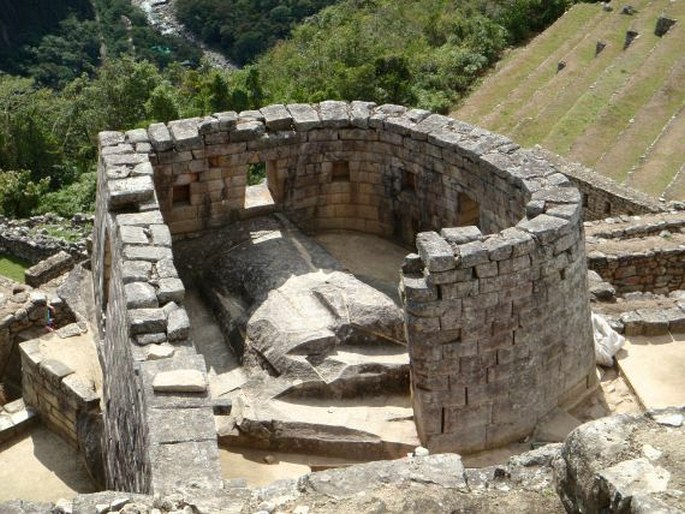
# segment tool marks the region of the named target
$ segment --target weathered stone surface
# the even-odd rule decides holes
[[[168,124],[169,130],[177,151],[184,151],[199,148],[204,144],[198,130],[198,122],[201,121],[197,118],[191,118],[193,119],[188,119],[173,121]]]
[[[153,286],[146,282],[135,282],[125,285],[124,289],[126,298],[126,305],[128,309],[154,308],[158,306],[157,295]]]
[[[340,128],[348,126],[350,122],[347,103],[340,101],[324,101],[319,104],[319,111],[322,127],[327,128]]]
[[[185,339],[188,337],[190,329],[190,322],[187,314],[184,309],[177,309],[168,314],[167,330],[167,334],[170,341],[176,341]]]
[[[274,104],[260,109],[261,113],[264,117],[267,128],[274,131],[290,130],[293,123],[293,117],[283,104]]]
[[[154,149],[159,152],[167,151],[172,149],[174,145],[172,137],[167,127],[164,123],[153,123],[148,128],[148,133],[149,139]]]
[[[37,287],[55,278],[71,269],[74,263],[73,257],[65,251],[61,251],[25,270],[25,280],[27,284],[33,287]]]
[[[141,281],[146,281],[150,278],[150,274],[152,269],[152,263],[147,261],[127,260],[122,265],[122,277],[124,284],[128,284],[132,282]]]
[[[128,311],[131,334],[133,335],[147,333],[164,332],[167,324],[166,316],[162,310],[157,308],[142,308],[140,309],[132,309]]]
[[[237,307],[227,314],[235,334],[245,333],[246,363],[255,363],[263,359],[285,379],[306,381],[308,387],[327,390],[328,394],[364,386],[368,392],[383,388],[401,388],[406,382],[407,360],[394,357],[383,360],[383,355],[393,356],[404,351],[402,345],[404,337],[401,312],[391,299],[347,273],[339,271],[341,267],[328,253],[305,237],[291,224],[285,220],[268,217],[233,225],[230,235],[232,241],[226,241],[227,232],[216,233],[201,240],[216,264],[198,263],[192,266],[203,271],[202,286],[210,296],[231,294],[231,303]],[[245,246],[244,252],[226,251],[258,232],[265,243]],[[192,261],[198,257],[192,250],[200,241],[177,244],[177,250]],[[374,349],[373,375],[365,371],[372,357],[360,360],[355,355],[365,353],[364,348]]]
[[[481,239],[482,234],[479,228],[474,226],[461,227],[443,228],[440,233],[441,237],[451,244],[460,245]]]
[[[659,416],[672,417],[684,414],[682,410],[674,408],[664,411],[656,411],[649,415],[633,416],[621,415],[594,421],[581,426],[572,433],[563,445],[561,453],[554,461],[557,490],[567,510],[587,512],[642,512],[646,505],[657,504],[667,512],[685,509],[685,499],[679,494],[672,494],[685,475],[685,429],[661,425],[651,419]],[[647,444],[651,448],[644,455],[650,455],[650,460],[642,455]]]
[[[321,126],[321,121],[317,112],[310,104],[288,104],[287,109],[292,116],[295,128],[299,131],[307,131]]]
[[[98,134],[98,140],[99,146],[104,147],[111,146],[115,146],[119,144],[124,143],[125,136],[122,132],[112,131],[103,131]]]
[[[147,347],[147,358],[153,360],[168,358],[173,356],[174,352],[174,347],[169,344],[153,344]]]
[[[427,269],[432,272],[439,272],[454,269],[456,265],[453,251],[447,242],[435,232],[424,232],[417,235],[417,241],[416,241],[418,252]]]
[[[176,278],[164,278],[159,280],[157,294],[160,304],[164,304],[170,301],[181,303],[183,300],[185,293],[184,285],[180,279]]]
[[[257,121],[245,121],[237,124],[236,128],[231,132],[230,137],[231,141],[236,142],[240,142],[253,140],[262,135],[265,131],[265,126],[263,122]]]
[[[205,392],[207,389],[207,384],[204,376],[199,370],[174,370],[170,371],[160,372],[156,374],[153,380],[152,387],[155,392]]]

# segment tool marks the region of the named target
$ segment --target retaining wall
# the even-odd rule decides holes
[[[29,287],[19,284],[7,279],[0,277],[0,285],[12,295],[2,299],[2,305],[0,309],[0,380],[17,388],[21,382],[21,372],[20,355],[18,347],[20,333],[28,329],[35,328],[40,331],[44,331],[47,323],[47,298],[45,294],[39,291],[34,291]]]
[[[63,219],[48,215],[24,219],[7,219],[0,216],[0,253],[4,253],[24,259],[30,263],[35,264],[61,251],[65,252],[78,260],[82,260],[87,256],[86,251],[87,246],[85,240],[74,242],[69,242],[40,233],[31,233],[31,229],[37,226],[55,223],[67,223]],[[72,221],[72,226],[87,227],[90,222],[89,218],[77,215]]]
[[[651,292],[657,294],[667,294],[673,291],[685,289],[685,249],[682,244],[675,244],[669,245],[665,242],[658,241],[646,248],[638,249],[627,248],[612,253],[600,251],[602,245],[588,245],[588,268],[597,272],[602,278],[613,286],[620,295],[632,292]]]
[[[577,163],[567,162],[557,155],[536,146],[533,152],[545,160],[563,168],[563,172],[581,193],[583,208],[583,218],[588,221],[605,219],[610,216],[633,215],[662,212],[667,206],[642,192],[620,184],[615,181]]]

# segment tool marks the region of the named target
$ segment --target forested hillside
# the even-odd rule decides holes
[[[162,121],[228,110],[241,111],[274,102],[363,99],[379,102],[396,102],[446,112],[499,57],[506,47],[522,43],[560,16],[572,0],[342,0],[318,12],[329,1],[266,0],[258,2],[207,2],[207,17],[197,22],[212,27],[205,36],[228,38],[234,42],[259,39],[263,46],[251,48],[255,53],[272,44],[253,64],[237,70],[221,71],[201,62],[199,50],[186,41],[157,33],[148,25],[144,13],[126,0],[92,0],[93,11],[80,7],[82,0],[50,2],[55,9],[63,3],[71,8],[37,14],[28,12],[27,3],[16,0],[1,19],[12,50],[0,56],[0,145],[0,215],[23,216],[43,212],[56,212],[64,216],[93,208],[95,185],[96,136],[100,130],[123,130]],[[222,5],[248,9],[240,19],[217,8]],[[212,25],[205,21],[222,13],[226,16]],[[274,29],[272,39],[254,35]],[[285,41],[274,41],[278,34],[292,34]],[[302,17],[317,11],[300,25],[292,25]]]
[[[277,41],[286,37],[294,26],[305,18],[336,2],[336,0],[176,0],[175,4],[179,19],[191,30],[207,43],[219,49],[234,63],[242,65],[252,61],[259,55],[274,45]]]
[[[62,20],[71,14],[81,17],[92,17],[94,13],[90,0],[0,0],[0,51],[5,51],[17,48],[26,42],[40,37],[50,32]]]
[[[418,106],[445,113],[499,57],[507,46],[519,44],[557,19],[571,2],[564,0],[526,0],[504,1],[481,0],[345,0],[322,11],[294,29],[291,39],[282,42],[263,56],[257,63],[265,88],[273,97],[295,101],[363,98],[381,103],[392,102]]]

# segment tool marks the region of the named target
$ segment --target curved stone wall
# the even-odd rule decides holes
[[[136,417],[146,424],[156,407],[144,379],[167,367],[145,363],[137,345],[165,341],[183,343],[171,337],[170,297],[162,289],[159,270],[174,272],[167,236],[183,237],[271,210],[282,210],[305,231],[352,228],[417,246],[418,254],[408,255],[400,277],[410,357],[415,418],[421,441],[433,451],[471,451],[499,445],[529,434],[541,416],[596,384],[583,238],[581,196],[562,173],[565,166],[519,147],[507,139],[444,116],[399,106],[329,101],[318,104],[272,105],[259,110],[154,124],[147,129],[101,134],[100,178],[94,240],[96,296],[104,314],[101,326],[106,393],[120,398],[107,409],[115,415],[106,431],[121,441],[111,449],[123,462],[110,464],[111,482],[139,490],[155,489],[155,428],[151,425],[130,441],[123,434]],[[250,166],[264,165],[272,201],[252,202],[253,190],[246,188]],[[114,477],[136,461],[141,471],[118,482]],[[136,368],[144,383],[125,385],[123,376]],[[143,309],[134,292],[149,292]],[[197,368],[180,360],[167,368]]]

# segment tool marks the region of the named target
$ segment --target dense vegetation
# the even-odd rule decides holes
[[[512,0],[504,1],[470,0],[346,0],[319,13],[293,30],[291,39],[279,44],[259,60],[257,65],[264,80],[264,88],[277,98],[300,101],[329,98],[348,99],[362,98],[376,101],[415,105],[443,112],[453,105],[496,60],[507,46],[520,43],[552,22],[563,13],[570,2],[566,0]]]
[[[142,12],[132,7],[129,0],[93,0],[97,17],[80,10],[67,11],[48,29],[37,23],[35,32],[12,40],[14,53],[0,55],[0,68],[9,73],[0,75],[0,191],[0,214],[18,216],[52,211],[67,217],[78,211],[92,211],[95,193],[96,136],[100,130],[137,128],[151,123],[221,111],[255,108],[270,102],[317,101],[325,98],[354,99],[403,103],[445,112],[499,56],[505,47],[522,42],[559,16],[571,0],[345,0],[322,10],[294,29],[291,38],[274,46],[249,67],[226,73],[199,63],[198,51],[179,40],[159,35],[146,25]],[[248,37],[272,44],[260,31],[275,30],[274,19],[282,22],[272,36],[288,33],[294,22],[331,1],[264,0],[259,2],[202,2],[197,5],[251,5],[252,13],[266,12],[265,20],[236,26],[235,41],[250,31],[262,35]]]
[[[262,105],[262,93],[254,70],[235,73],[228,77],[218,71],[203,67],[195,70],[174,64],[161,71],[149,61],[136,61],[128,56],[117,59],[108,59],[91,77],[84,75],[70,82],[60,91],[45,87],[39,87],[30,79],[5,75],[0,77],[0,169],[4,171],[0,175],[0,214],[22,216],[37,212],[55,212],[67,217],[78,211],[92,211],[95,189],[94,171],[97,132],[107,129],[125,130],[151,123],[233,109],[242,110]]]
[[[147,25],[144,13],[133,6],[129,0],[56,0],[32,0],[34,10],[25,7],[12,9],[4,13],[0,9],[0,28],[8,28],[8,34],[0,48],[0,69],[8,73],[33,77],[37,84],[59,89],[83,73],[92,76],[104,58],[129,55],[148,60],[163,68],[173,62],[186,62],[199,64],[200,52],[180,38],[162,35]]]
[[[303,19],[336,2],[335,0],[176,0],[176,6],[179,19],[190,29],[210,45],[221,49],[231,61],[239,65],[243,65],[250,62],[281,39],[285,38],[293,27]]]

